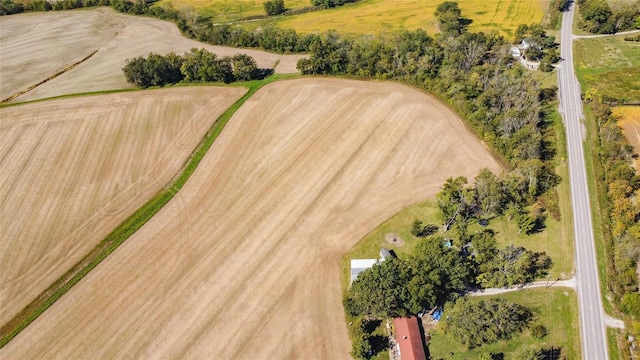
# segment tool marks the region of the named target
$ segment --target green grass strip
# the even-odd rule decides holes
[[[248,87],[247,93],[238,100],[221,115],[217,118],[208,132],[192,154],[176,177],[172,180],[158,193],[119,225],[94,248],[68,271],[50,286],[11,320],[0,329],[0,349],[4,346],[61,297],[134,233],[148,221],[165,205],[169,202],[178,191],[182,188],[232,116],[254,93],[262,87],[274,81],[291,78],[296,76],[273,75],[263,80],[242,83],[237,85]]]

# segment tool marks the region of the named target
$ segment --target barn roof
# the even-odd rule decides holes
[[[423,342],[418,323],[418,319],[415,317],[408,318],[394,318],[395,339],[399,346],[400,354],[400,358],[403,360],[426,360],[425,348]]]

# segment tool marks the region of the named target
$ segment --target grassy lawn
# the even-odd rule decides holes
[[[472,350],[468,350],[454,339],[445,334],[438,328],[432,333],[432,339],[429,348],[431,356],[435,358],[460,359],[478,358],[481,354],[489,352],[496,353],[503,353],[508,360],[510,353],[523,346],[533,345],[539,348],[560,348],[561,358],[580,359],[580,343],[578,325],[577,299],[575,294],[572,290],[551,288],[547,289],[532,289],[495,296],[494,298],[500,298],[515,302],[531,309],[534,315],[532,324],[541,324],[547,328],[549,334],[541,340],[534,339],[528,330],[508,341],[500,341],[494,344],[482,346]]]
[[[423,0],[364,0],[357,3],[331,9],[297,15],[274,18],[263,21],[247,23],[246,26],[255,27],[270,23],[283,28],[290,28],[302,33],[321,32],[332,29],[347,35],[379,34],[383,32],[390,32],[402,29],[414,29],[421,28],[432,34],[437,32],[436,21],[434,13],[437,5],[443,1]],[[510,38],[519,24],[524,23],[529,24],[541,22],[548,6],[549,0],[504,0],[496,1],[474,0],[458,0],[463,16],[472,20],[469,31],[487,31],[496,30]],[[291,8],[296,1],[284,0],[287,6]]]
[[[420,239],[413,236],[410,232],[412,224],[415,219],[421,220],[425,223],[439,225],[437,204],[431,199],[412,206],[400,212],[381,224],[365,237],[342,258],[341,263],[342,284],[344,289],[348,288],[350,275],[350,260],[360,258],[377,258],[382,247],[394,250],[399,257],[403,258],[410,254]],[[544,251],[552,257],[553,265],[550,271],[551,278],[567,279],[571,277],[573,266],[573,244],[571,234],[571,218],[567,216],[559,221],[549,218],[546,222],[546,228],[540,232],[530,235],[519,234],[516,224],[503,217],[493,218],[487,228],[495,230],[499,248],[511,244],[522,246],[533,251]],[[561,211],[565,212],[570,203],[568,192],[564,191],[568,196],[561,197]],[[386,240],[388,234],[396,234],[400,241],[401,245],[390,243]],[[469,228],[470,234],[484,228],[476,223],[472,223]],[[566,164],[562,164],[558,167],[566,173]],[[569,184],[563,184],[565,188]],[[450,234],[445,232],[444,236]]]
[[[624,102],[640,102],[640,53],[640,43],[623,41],[624,36],[613,36],[600,38],[580,39],[575,42],[574,51],[576,58],[576,69],[583,91],[593,87],[602,95]]]

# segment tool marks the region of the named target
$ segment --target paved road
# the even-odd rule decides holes
[[[565,124],[568,151],[570,182],[574,222],[574,232],[576,248],[576,268],[578,303],[580,311],[580,322],[582,345],[582,358],[587,359],[608,360],[609,356],[607,347],[605,323],[599,281],[587,182],[583,145],[583,136],[584,132],[581,120],[584,119],[579,85],[575,75],[572,54],[572,25],[574,4],[569,11],[564,12],[561,33],[561,56],[564,60],[559,68],[558,74],[559,80],[560,108]]]

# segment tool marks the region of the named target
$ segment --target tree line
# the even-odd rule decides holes
[[[132,59],[128,59],[123,71],[127,82],[142,88],[153,86],[163,86],[169,84],[174,84],[182,81],[187,82],[221,82],[228,83],[236,81],[246,81],[256,79],[261,75],[253,58],[245,54],[239,54],[218,58],[217,55],[206,50],[195,48],[181,56],[172,52],[164,56],[152,53],[145,57],[140,56]]]
[[[640,7],[638,3],[630,2],[618,2],[613,10],[608,1],[598,0],[576,0],[579,6],[580,20],[578,25],[582,29],[591,33],[600,34],[611,34],[622,31],[640,28]]]
[[[596,147],[594,151],[596,175],[600,184],[599,196],[603,205],[603,232],[605,236],[608,286],[614,295],[619,308],[633,319],[630,331],[636,339],[640,338],[640,299],[639,286],[636,272],[640,259],[640,177],[631,165],[635,156],[633,148],[626,139],[617,123],[617,119],[612,113],[609,107],[595,91],[588,91],[585,97],[591,108],[597,127]]]

